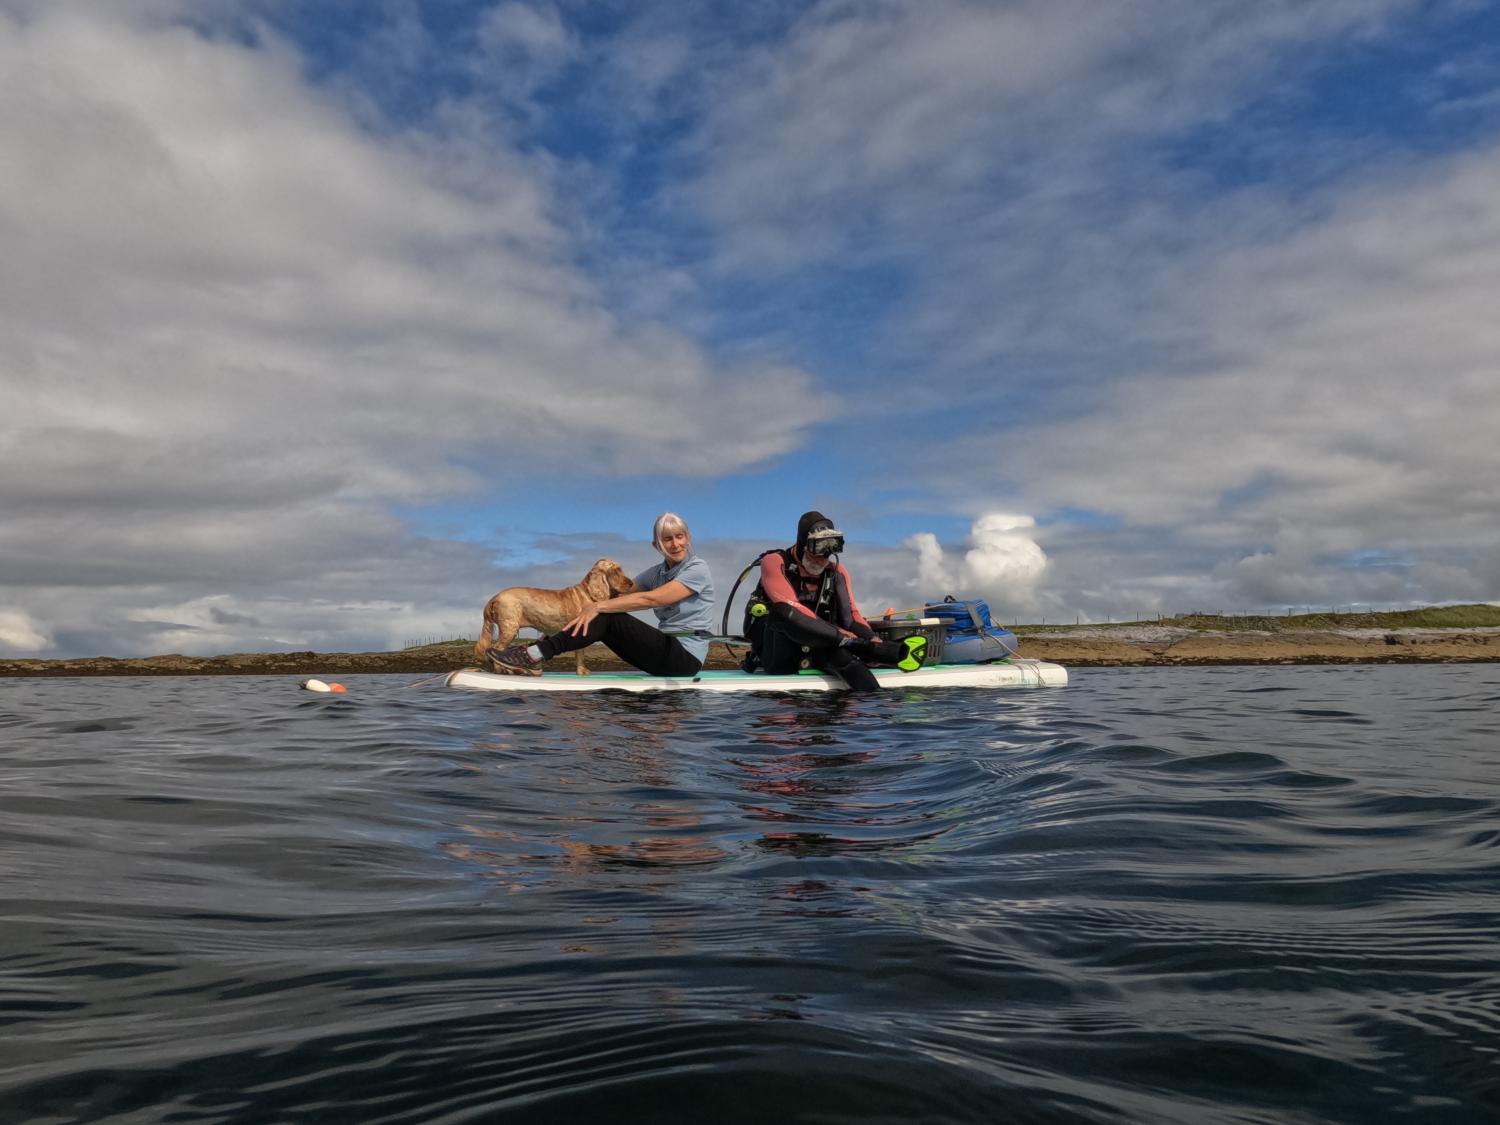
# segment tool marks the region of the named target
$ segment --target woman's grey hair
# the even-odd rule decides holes
[[[656,520],[653,526],[652,543],[660,551],[661,538],[664,532],[679,530],[687,534],[691,544],[691,533],[683,519],[673,512],[663,512]]]

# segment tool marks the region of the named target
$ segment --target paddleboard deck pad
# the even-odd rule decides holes
[[[718,693],[750,692],[835,691],[848,689],[838,677],[812,671],[780,676],[729,670],[707,670],[691,678],[657,677],[641,672],[602,672],[581,676],[571,673],[547,674],[537,677],[462,669],[446,676],[447,687],[515,693],[532,692],[594,692],[612,690],[632,692],[699,691]],[[973,688],[991,690],[1066,686],[1069,678],[1066,669],[1057,664],[1032,660],[1014,659],[990,664],[938,665],[907,673],[894,669],[872,669],[882,688]]]

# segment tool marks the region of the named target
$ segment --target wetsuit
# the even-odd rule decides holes
[[[772,674],[792,673],[806,666],[836,674],[855,690],[879,690],[879,683],[863,661],[872,660],[895,662],[903,653],[897,644],[876,640],[876,633],[861,614],[852,594],[848,573],[840,563],[830,563],[820,576],[809,576],[800,568],[796,547],[770,551],[760,559],[761,577],[750,603],[766,605],[766,616],[748,621],[746,632],[753,642],[750,660]]]

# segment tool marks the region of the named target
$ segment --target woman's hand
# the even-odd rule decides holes
[[[576,616],[564,625],[563,631],[575,636],[580,636],[584,634],[593,620],[599,613],[598,602],[587,606]]]

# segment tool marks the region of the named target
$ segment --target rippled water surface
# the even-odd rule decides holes
[[[346,697],[309,695],[281,678],[0,680],[0,1114],[3,1121],[463,1122],[1480,1122],[1500,1117],[1500,665],[1457,667],[1081,670],[1063,691],[887,693],[881,697],[507,697],[409,685],[409,677],[354,677]]]

